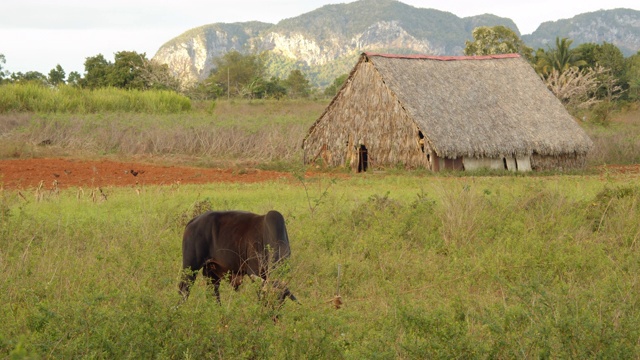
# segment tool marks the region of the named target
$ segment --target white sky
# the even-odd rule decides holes
[[[145,54],[151,59],[164,43],[190,29],[203,25],[220,22],[230,23],[256,20],[271,23],[303,14],[328,4],[353,2],[346,0],[184,0],[177,1],[153,0],[0,0],[0,53],[5,55],[4,69],[13,72],[39,71],[45,75],[59,63],[67,74],[73,71],[84,72],[84,62],[87,57],[103,54],[107,60],[112,61],[114,53],[121,51],[134,51]],[[624,8],[640,10],[640,1],[636,0],[552,0],[531,1],[527,0],[462,0],[400,0],[406,4],[421,8],[429,8],[450,12],[460,17],[470,16],[488,13],[513,19],[522,34],[530,34],[543,22],[570,18],[577,14],[605,9]]]

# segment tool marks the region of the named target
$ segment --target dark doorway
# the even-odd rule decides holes
[[[368,156],[367,149],[364,145],[360,145],[359,149],[358,150],[358,172],[363,172],[367,171],[368,165]]]

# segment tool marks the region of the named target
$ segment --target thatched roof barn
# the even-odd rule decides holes
[[[443,169],[473,169],[485,167],[523,171],[582,167],[593,143],[559,101],[547,88],[529,64],[517,54],[449,57],[363,53],[343,86],[323,113],[311,127],[303,142],[305,163],[322,163],[329,166],[349,166],[360,171],[370,168],[383,168],[400,164],[410,168],[426,168],[436,171]]]

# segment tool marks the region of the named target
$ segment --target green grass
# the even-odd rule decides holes
[[[191,103],[189,99],[179,94],[169,91],[151,91],[125,90],[113,88],[102,88],[94,90],[89,90],[71,86],[48,87],[34,83],[25,84],[5,84],[0,87],[0,113],[25,112],[81,114],[105,112],[125,112],[159,114],[178,113],[191,110]]]
[[[88,190],[72,189],[41,195],[42,202],[30,191],[1,191],[0,201],[0,357],[23,358],[323,358],[639,358],[640,319],[638,241],[640,234],[640,189],[634,177],[565,176],[442,177],[386,173],[335,179],[325,177],[269,183],[155,187],[130,188],[104,188],[108,200],[94,202]],[[256,298],[256,285],[247,281],[236,294],[226,283],[222,288],[222,306],[216,304],[199,278],[187,303],[176,309],[181,258],[181,234],[185,220],[204,206],[216,209],[242,209],[262,213],[274,207],[286,217],[293,254],[288,268],[280,274],[303,304],[288,302],[279,311],[261,305]],[[330,306],[338,288],[344,304],[339,311]]]

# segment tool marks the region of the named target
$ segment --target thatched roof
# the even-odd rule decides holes
[[[363,53],[359,63],[367,61],[373,64],[390,90],[396,95],[399,102],[422,131],[433,150],[441,157],[453,158],[462,156],[481,157],[495,157],[509,155],[529,155],[535,152],[542,155],[587,154],[593,143],[560,102],[547,88],[529,64],[517,54],[482,56],[470,56],[444,57],[413,55],[394,55]],[[356,66],[350,76],[358,72]]]

